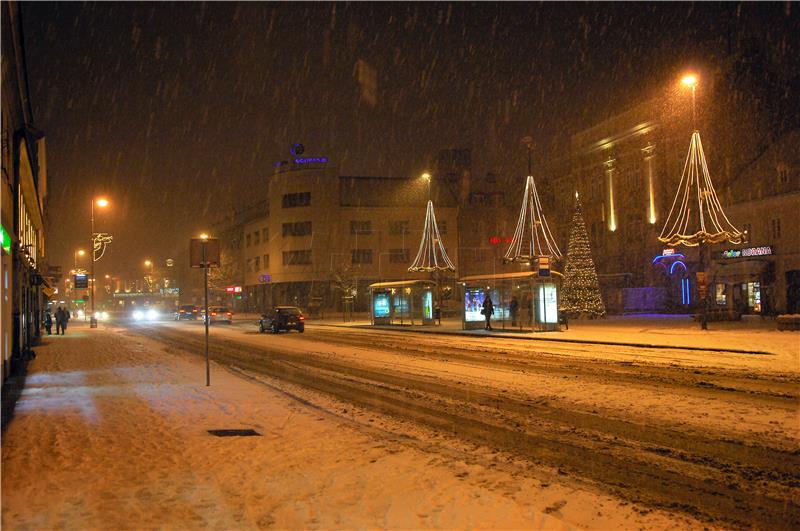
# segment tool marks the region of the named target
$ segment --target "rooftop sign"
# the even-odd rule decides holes
[[[299,143],[290,145],[290,152],[293,158],[293,163],[299,165],[317,163],[324,164],[329,162],[328,157],[301,157],[305,150],[304,145]],[[275,163],[274,167],[279,167],[289,162],[287,161],[280,161]]]

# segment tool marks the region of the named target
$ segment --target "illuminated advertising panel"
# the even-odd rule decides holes
[[[423,316],[424,319],[433,319],[433,310],[432,291],[425,291],[422,296]]]
[[[482,289],[466,289],[465,294],[464,308],[465,322],[485,321],[485,317],[481,313],[484,300],[484,293]]]
[[[390,298],[388,293],[375,293],[373,300],[373,314],[375,318],[382,318],[389,317],[390,313]]]
[[[557,301],[556,288],[554,284],[541,284],[539,287],[539,295],[538,299],[539,309],[539,314],[540,322],[545,323],[558,323],[558,318]]]

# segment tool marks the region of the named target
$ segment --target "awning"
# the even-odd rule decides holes
[[[461,278],[458,282],[492,281],[501,280],[512,280],[533,279],[539,277],[538,271],[522,271],[524,272],[519,272],[496,274],[478,275],[474,275]],[[550,270],[550,275],[557,277],[564,277],[560,272]]]
[[[433,286],[437,284],[433,281],[429,280],[409,280],[407,281],[400,281],[384,282],[376,283],[369,285],[369,289],[392,288],[412,287],[417,286]]]

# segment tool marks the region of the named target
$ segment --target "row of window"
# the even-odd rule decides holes
[[[282,252],[282,262],[284,266],[299,265],[308,265],[312,264],[312,250],[292,250]],[[246,271],[249,273],[256,273],[269,268],[269,254],[246,259]],[[351,252],[351,263],[356,265],[373,264],[373,249],[353,249]],[[406,248],[402,249],[391,249],[384,255],[388,256],[389,263],[398,263],[407,264],[410,260],[410,250]]]
[[[354,235],[373,234],[372,224],[371,220],[350,220],[350,234]],[[398,220],[389,222],[389,234],[393,235],[410,234],[409,224],[411,223],[407,220]],[[440,235],[446,235],[448,229],[446,220],[438,220],[437,223]]]
[[[269,232],[267,227],[262,228],[264,229],[254,231],[253,233],[247,233],[245,236],[245,243],[246,247],[253,245],[258,245],[263,242],[264,243],[269,242]]]

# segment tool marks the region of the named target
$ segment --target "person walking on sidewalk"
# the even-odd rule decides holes
[[[64,321],[62,326],[62,330],[65,334],[67,328],[68,322],[72,316],[67,308],[64,308]]]
[[[50,311],[49,309],[45,311],[44,320],[44,326],[48,335],[52,335],[52,316]]]
[[[485,317],[486,322],[485,329],[491,331],[491,318],[494,312],[493,303],[488,293],[487,293],[484,299],[482,308],[482,312]]]
[[[63,335],[62,330],[63,325],[64,321],[64,312],[63,308],[59,306],[55,312],[56,330],[56,335]]]

